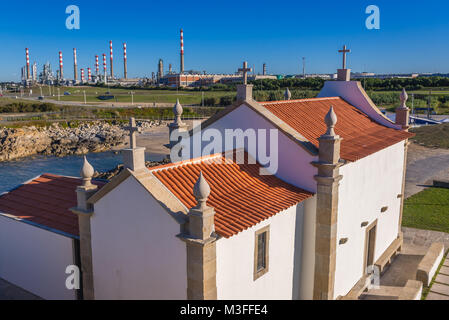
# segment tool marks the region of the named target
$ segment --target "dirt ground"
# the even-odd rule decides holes
[[[414,194],[423,190],[427,186],[432,185],[432,181],[435,179],[449,180],[449,149],[441,149],[424,147],[414,143],[410,143],[408,150],[407,165],[406,179],[405,196],[406,198]]]

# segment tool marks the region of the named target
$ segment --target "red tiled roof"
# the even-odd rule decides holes
[[[211,189],[207,204],[215,208],[215,228],[217,233],[227,238],[240,232],[312,196],[313,194],[289,184],[271,175],[259,175],[260,164],[248,164],[247,160],[244,164],[238,164],[226,158],[220,154],[197,160],[186,161],[157,167],[149,168],[156,177],[188,208],[195,206],[196,201],[193,195],[193,187],[201,170]]]
[[[324,119],[331,106],[333,106],[338,119],[335,129],[335,132],[343,138],[341,145],[341,158],[350,161],[355,161],[374,153],[394,144],[413,136],[414,134],[405,131],[388,128],[372,120],[365,114],[339,97],[334,97],[330,98],[319,98],[269,102],[259,102],[267,109],[276,116],[282,120],[317,147],[318,147],[318,138],[327,131]]]
[[[78,217],[68,209],[77,206],[76,187],[81,185],[81,179],[77,178],[60,176],[46,173],[7,193],[0,197],[0,212],[14,216],[43,226],[61,231],[75,236],[79,236],[78,225]],[[93,181],[93,183],[101,186],[105,184],[101,182]]]

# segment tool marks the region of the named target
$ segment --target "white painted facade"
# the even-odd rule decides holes
[[[398,236],[401,198],[396,197],[402,193],[402,180],[404,160],[404,142],[400,142],[385,149],[357,161],[345,165],[340,168],[340,173],[343,177],[340,182],[338,207],[336,269],[334,297],[347,294],[350,290],[363,275],[366,231],[366,227],[361,227],[362,222],[367,221],[369,225],[377,219],[377,227],[374,256],[375,262]],[[346,244],[338,244],[338,240],[342,238],[349,238]],[[389,207],[385,212],[381,212],[381,207]]]
[[[316,183],[313,177],[317,174],[317,169],[309,164],[318,158],[310,154],[284,134],[280,129],[278,133],[277,143],[279,152],[277,170],[274,175],[288,183],[312,192],[316,192]],[[266,155],[277,151],[271,147],[268,135],[269,130],[273,129],[277,129],[273,124],[244,104],[243,104],[218,120],[201,132],[203,134],[208,132],[208,129],[215,129],[219,131],[222,137],[225,137],[225,130],[229,129],[233,130],[238,129],[245,131],[248,129],[252,129],[256,130],[263,129],[267,130],[266,149]],[[258,156],[258,151],[256,146],[249,146],[246,139],[244,149],[255,159],[264,166],[265,163]],[[196,132],[188,141],[186,138],[186,145],[193,145],[196,141],[200,141],[200,133]],[[208,139],[203,141],[201,150],[211,142]],[[222,151],[228,151],[236,148],[226,149],[222,141]],[[192,157],[200,157],[199,153],[191,152]],[[213,152],[202,155],[204,156],[218,152],[215,149]]]
[[[222,238],[216,243],[217,261],[217,298],[222,300],[237,299],[298,299],[300,294],[302,243],[304,211],[304,202],[279,213],[272,217],[230,238]],[[270,230],[269,241],[269,253],[268,272],[255,280],[254,275],[255,232],[269,225]]]
[[[66,280],[70,275],[65,273],[67,266],[75,264],[74,259],[74,239],[62,235],[10,217],[0,214],[0,277],[44,299],[56,299],[71,300],[76,299],[76,290],[70,290],[66,288]]]
[[[180,226],[134,177],[130,176],[102,198],[94,206],[94,214],[91,219],[92,249],[95,299],[186,299],[187,282],[186,265],[186,245],[177,236],[180,232]]]

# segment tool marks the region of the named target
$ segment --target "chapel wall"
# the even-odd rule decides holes
[[[297,299],[299,294],[301,266],[303,221],[304,217],[304,203],[300,203],[232,237],[219,239],[216,244],[217,260],[217,298],[226,300],[231,299]],[[269,271],[254,281],[254,266],[255,232],[269,225],[270,230],[269,249]]]
[[[76,290],[69,290],[66,286],[66,280],[70,275],[65,273],[67,266],[75,264],[74,259],[74,239],[12,218],[0,215],[0,266],[0,277],[11,283],[20,287],[44,299],[51,299],[72,300],[76,299]]]
[[[337,237],[336,270],[334,298],[346,294],[362,276],[363,272],[365,248],[366,226],[362,227],[362,222],[368,222],[368,226],[377,219],[377,228],[374,259],[375,262],[387,248],[398,237],[401,198],[397,198],[402,191],[402,180],[404,160],[404,140],[387,148],[362,159],[345,165],[340,168],[340,173],[343,177],[339,187]],[[340,238],[348,238],[347,243],[339,244]],[[387,207],[386,212],[381,212],[383,207]]]
[[[95,299],[187,299],[186,245],[177,236],[180,232],[180,226],[132,175],[95,203],[93,216],[91,221],[93,268]]]

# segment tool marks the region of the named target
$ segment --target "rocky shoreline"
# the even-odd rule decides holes
[[[116,123],[110,123],[102,121],[96,121],[92,122],[78,122],[75,127],[64,127],[57,123],[53,123],[50,127],[43,127],[27,126],[19,128],[0,128],[0,161],[7,161],[37,154],[59,156],[88,154],[90,152],[101,152],[110,150],[122,146],[126,142],[127,134],[125,130],[126,124],[118,122]],[[146,129],[162,124],[157,121],[137,121],[137,126]]]

